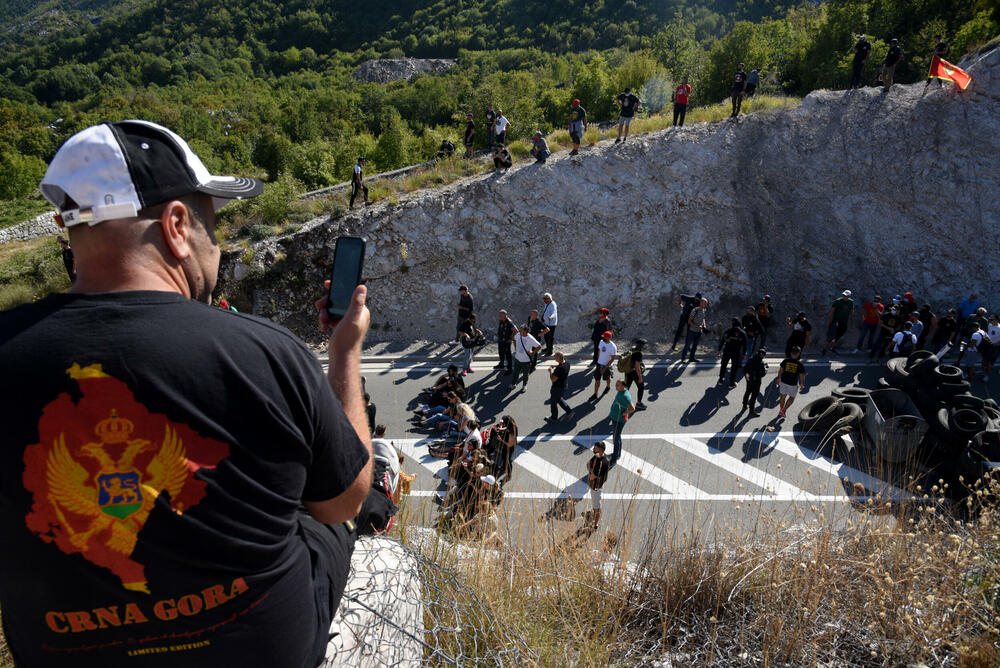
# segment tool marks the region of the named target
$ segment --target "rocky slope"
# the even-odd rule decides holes
[[[319,218],[292,236],[263,242],[250,254],[234,253],[225,258],[220,291],[310,338],[316,330],[312,304],[327,273],[334,240],[339,234],[360,234],[369,239],[366,267],[376,340],[448,339],[453,331],[457,284],[469,283],[486,324],[493,326],[496,309],[507,307],[519,322],[548,290],[560,305],[561,339],[585,339],[589,313],[603,304],[612,307],[627,336],[667,338],[677,317],[676,294],[700,291],[714,303],[709,317],[718,324],[766,291],[773,295],[780,316],[803,307],[820,320],[830,299],[847,287],[866,300],[876,291],[887,297],[907,290],[936,305],[952,305],[973,290],[1000,307],[1000,49],[964,63],[976,82],[963,93],[950,84],[897,86],[888,94],[879,89],[815,92],[794,110],[637,136],[620,146],[607,141],[574,157],[560,152],[545,165],[523,165],[502,174],[483,175],[330,221]]]
[[[353,74],[359,80],[368,82],[385,83],[403,79],[408,79],[418,73],[442,73],[456,64],[455,59],[427,59],[401,58],[399,59],[376,59],[366,61],[356,68]]]

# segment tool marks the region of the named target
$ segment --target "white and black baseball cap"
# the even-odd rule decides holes
[[[147,121],[129,120],[101,123],[75,134],[62,145],[51,162],[40,186],[43,196],[59,210],[63,226],[70,226],[82,223],[93,225],[106,220],[133,217],[143,209],[197,192],[212,196],[216,211],[230,200],[257,197],[264,186],[258,179],[212,175],[183,139],[164,127]]]

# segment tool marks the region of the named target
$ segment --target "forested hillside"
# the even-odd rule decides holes
[[[482,113],[489,102],[502,107],[513,123],[510,135],[517,138],[563,125],[570,100],[578,96],[594,120],[614,115],[613,95],[626,85],[639,91],[650,114],[669,103],[669,94],[680,75],[690,76],[695,106],[724,98],[737,62],[762,69],[765,90],[800,95],[817,88],[846,86],[854,33],[865,30],[876,47],[866,75],[872,81],[889,37],[900,38],[909,55],[895,75],[898,82],[916,81],[925,74],[933,35],[941,32],[952,45],[953,60],[997,34],[999,18],[995,0],[834,0],[794,5],[784,0],[627,0],[623,2],[507,0],[391,0],[377,3],[307,0],[196,0],[192,2],[75,0],[70,2],[7,2],[0,11],[0,197],[6,209],[21,211],[51,155],[68,135],[98,120],[137,117],[162,122],[186,136],[212,169],[261,174],[289,189],[321,187],[346,178],[359,152],[368,155],[370,169],[388,169],[428,158],[445,136],[457,141],[466,109],[475,112],[482,141]],[[386,84],[362,83],[350,74],[366,58],[403,56],[457,56],[458,65],[445,74]]]

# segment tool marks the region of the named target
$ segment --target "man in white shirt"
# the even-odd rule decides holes
[[[552,298],[551,293],[543,293],[543,300],[545,306],[542,312],[542,319],[544,324],[548,330],[544,337],[545,349],[542,354],[547,356],[553,354],[554,334],[558,322],[557,305]]]
[[[523,372],[523,377],[522,392],[526,387],[530,373],[532,354],[542,346],[534,337],[529,334],[527,325],[521,325],[518,332],[514,336],[514,364],[513,362],[514,373],[511,385],[512,389]]]
[[[508,119],[503,114],[502,110],[497,110],[497,117],[494,124],[495,135],[497,144],[506,144],[506,133],[507,129],[510,124]]]
[[[895,334],[890,343],[892,348],[890,357],[905,357],[912,353],[916,345],[917,337],[912,334],[912,322],[907,322],[903,324],[903,329]]]
[[[612,376],[611,366],[617,356],[617,348],[612,340],[612,333],[609,331],[602,333],[602,338],[598,346],[598,359],[596,368],[594,372],[595,385],[593,394],[587,400],[592,401],[598,398],[598,390],[602,379],[606,380],[606,387],[602,395],[606,394],[610,391]]]
[[[366,160],[364,156],[359,156],[358,160],[354,168],[352,180],[352,190],[349,204],[349,208],[352,209],[356,198],[359,193],[363,193],[364,202],[367,207],[370,203],[368,197],[369,192],[367,187],[363,183],[363,170]]]

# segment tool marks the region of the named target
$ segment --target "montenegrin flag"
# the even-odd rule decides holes
[[[962,69],[934,55],[930,67],[929,76],[952,81],[964,90],[968,87],[972,80],[970,76]]]

